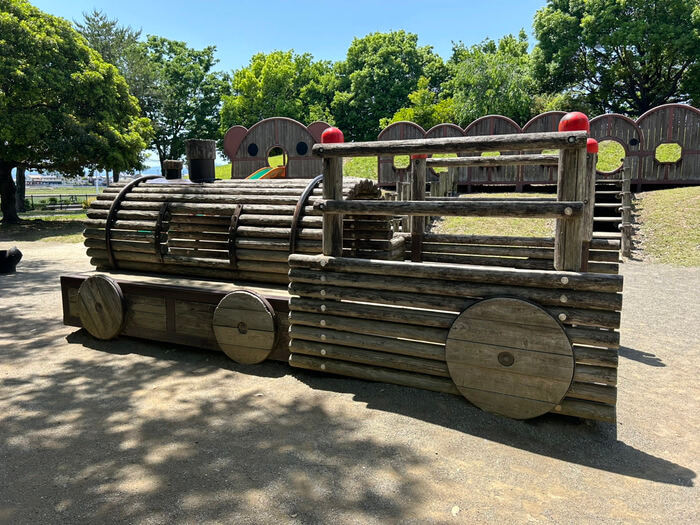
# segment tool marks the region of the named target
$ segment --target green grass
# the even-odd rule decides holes
[[[653,261],[679,266],[700,266],[700,187],[660,190],[639,194],[636,203],[636,213],[643,250]]]
[[[478,217],[447,217],[433,225],[431,232],[438,233],[472,235],[496,235],[517,236],[550,237],[554,235],[555,219],[496,218],[488,217],[484,218]],[[472,199],[507,198],[551,198],[552,194],[528,193],[476,193],[463,195],[460,197]]]
[[[95,190],[94,186],[74,187],[64,187],[60,188],[50,187],[39,187],[35,186],[29,187],[26,188],[25,194],[28,198],[29,195],[56,195],[60,194],[65,195],[95,195]],[[101,193],[105,187],[101,186],[100,185],[99,189]]]
[[[599,143],[598,161],[596,167],[598,171],[609,173],[618,169],[622,164],[622,160],[625,156],[625,151],[623,147],[619,142],[612,140],[606,140]]]
[[[84,228],[83,221],[87,220],[85,212],[79,213],[37,212],[20,213],[22,221],[19,225],[0,224],[0,241],[38,241],[72,243],[78,243],[83,241],[82,232]]]
[[[361,178],[373,180],[378,180],[378,160],[376,156],[371,157],[358,157],[347,159],[343,167],[343,172],[344,176]]]
[[[215,177],[218,179],[230,179],[231,175],[231,163],[224,165],[215,167]]]

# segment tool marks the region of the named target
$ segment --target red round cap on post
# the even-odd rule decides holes
[[[597,154],[599,150],[599,146],[598,141],[592,138],[588,138],[587,141],[587,153],[590,154]]]
[[[584,113],[578,112],[570,112],[563,116],[559,123],[558,128],[559,132],[582,131],[590,132],[590,125],[588,117]]]
[[[322,132],[321,139],[321,143],[329,144],[330,143],[344,143],[344,136],[341,130],[335,127],[329,127]]]
[[[410,156],[411,160],[428,158],[428,155],[426,154],[415,154]]]

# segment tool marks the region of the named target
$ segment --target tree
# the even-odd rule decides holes
[[[544,90],[552,93],[568,89],[598,112],[610,111],[637,116],[654,107],[664,103],[697,100],[700,86],[700,8],[697,0],[590,0],[585,1],[549,0],[548,5],[536,13],[534,23],[535,34],[539,42],[533,52],[535,75]]]
[[[410,106],[397,111],[391,119],[387,118],[381,119],[380,124],[382,129],[392,123],[402,121],[410,121],[419,124],[425,131],[438,124],[452,122],[455,120],[454,107],[454,101],[451,97],[440,100],[437,93],[429,88],[429,79],[426,77],[421,77],[418,82],[417,89],[408,95]]]
[[[87,39],[89,45],[100,54],[105,61],[115,66],[126,80],[131,94],[140,99],[145,91],[146,87],[153,82],[153,78],[148,68],[143,54],[139,52],[138,45],[141,34],[141,30],[135,30],[128,26],[119,25],[118,20],[108,18],[106,14],[93,8],[92,12],[84,13],[82,22],[74,21],[75,26],[79,33]],[[113,174],[115,183],[119,180],[119,171],[114,171]]]
[[[37,169],[52,169],[67,173],[82,173],[85,167],[100,169],[130,169],[140,164],[141,154],[152,131],[147,119],[141,118],[137,100],[129,94],[127,83],[114,66],[107,64],[65,20],[45,14],[23,0],[0,0],[0,153],[0,203],[5,223],[17,222],[15,186],[11,176],[12,169],[21,165]]]
[[[522,29],[519,36],[507,35],[497,42],[487,39],[480,44],[467,48],[461,42],[453,46],[453,55],[448,64],[454,76],[445,86],[445,92],[453,94],[455,115],[459,124],[464,127],[479,117],[491,114],[503,115],[523,124],[531,117],[533,101],[536,91],[536,86],[531,74],[531,68],[527,37]]]
[[[151,77],[144,87],[139,99],[145,114],[153,123],[155,134],[152,145],[158,153],[162,169],[163,160],[181,158],[185,153],[185,141],[190,138],[217,138],[219,134],[219,114],[222,96],[228,92],[229,79],[227,74],[212,71],[213,66],[219,61],[214,58],[215,46],[209,46],[202,50],[197,50],[187,47],[186,43],[155,36],[149,36],[146,42],[139,44],[139,51],[146,61]]]
[[[231,87],[231,95],[224,96],[221,114],[221,125],[223,134],[230,126],[237,125],[248,127],[263,119],[278,116],[291,118],[307,124],[315,120],[330,120],[330,106],[335,88],[335,78],[332,71],[331,63],[326,61],[314,62],[312,55],[307,53],[299,55],[291,51],[274,51],[268,54],[258,53],[251,58],[249,65],[234,72]]]
[[[434,55],[430,47],[417,47],[417,35],[400,31],[388,33],[374,33],[353,41],[348,51],[346,60],[335,65],[339,84],[332,105],[332,111],[337,124],[343,131],[347,140],[374,140],[381,129],[380,120],[391,115],[409,103],[408,95],[416,90],[420,76],[430,77],[430,89],[437,91],[447,74],[440,56]]]

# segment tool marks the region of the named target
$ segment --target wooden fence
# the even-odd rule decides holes
[[[700,184],[700,110],[687,105],[669,104],[652,109],[636,120],[617,114],[600,115],[591,120],[590,136],[599,141],[616,141],[624,148],[626,163],[631,171],[631,184],[639,190],[642,184],[651,185]],[[428,138],[467,137],[521,133],[539,133],[557,131],[559,120],[566,112],[553,111],[538,115],[521,127],[514,121],[504,116],[492,115],[480,118],[463,128],[453,124],[440,124],[426,131],[413,122],[398,122],[387,127],[378,136],[378,141]],[[456,167],[458,184],[468,190],[473,185],[515,185],[518,190],[529,184],[556,184],[556,167],[535,165],[491,166]],[[381,186],[393,186],[398,182],[408,182],[409,167],[397,167],[395,156],[383,155],[378,158],[379,182]],[[665,144],[676,144],[680,149],[680,157],[672,162],[657,159],[657,148]],[[619,179],[623,166],[622,160],[618,168],[610,172],[597,172],[597,179]],[[429,182],[438,180],[438,175],[430,169],[427,177]],[[517,154],[519,151],[497,151],[501,154]]]

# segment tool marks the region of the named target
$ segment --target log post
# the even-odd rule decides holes
[[[622,212],[621,235],[621,242],[622,256],[627,258],[631,257],[632,241],[631,206],[631,168],[627,159],[624,162],[621,194],[622,192]]]
[[[413,155],[411,158],[411,201],[425,201],[426,174],[427,167],[426,163],[427,155]],[[425,231],[426,221],[424,217],[414,215],[411,220],[411,260],[419,263],[422,259],[422,248],[423,236]]]
[[[586,149],[582,147],[574,149],[561,149],[558,168],[557,201],[583,201],[587,190],[586,165]],[[554,266],[556,270],[575,271],[581,271],[582,256],[583,222],[582,217],[556,220]],[[565,115],[559,123],[559,132],[583,131],[590,132],[590,127],[588,118],[580,112],[573,112]]]
[[[215,180],[215,170],[216,144],[214,140],[200,139],[190,139],[185,141],[186,153],[190,181],[195,182],[211,182]]]
[[[594,138],[589,138],[587,144],[585,192],[583,196],[584,207],[583,220],[583,231],[582,254],[581,271],[588,271],[588,265],[590,245],[593,235],[593,230],[595,199],[596,169],[598,154],[598,143]]]
[[[331,214],[323,213],[323,231],[322,244],[323,254],[327,256],[340,257],[343,250],[343,216],[339,214]],[[342,157],[323,158],[323,198],[330,200],[342,200],[343,178]],[[322,133],[322,143],[344,143],[343,133],[337,128],[330,127]]]
[[[163,162],[164,174],[165,178],[169,180],[181,179],[182,177],[183,161],[170,159]]]

